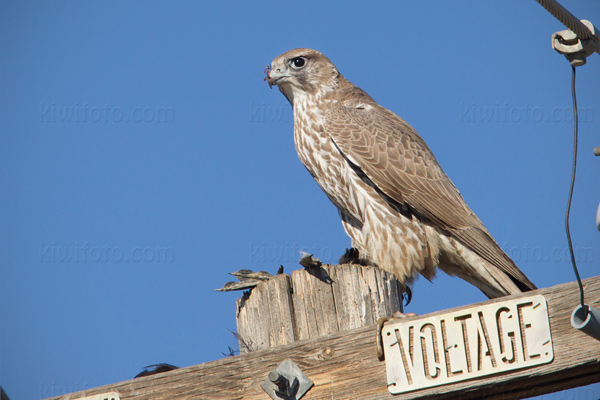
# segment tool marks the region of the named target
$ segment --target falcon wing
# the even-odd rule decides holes
[[[447,231],[458,240],[479,255],[508,274],[522,290],[536,288],[500,248],[477,217],[466,204],[459,192],[441,168],[425,142],[412,127],[394,113],[372,102],[368,102],[336,104],[326,113],[324,128],[344,157],[367,177],[379,191],[401,206],[406,205],[433,224]]]
[[[382,192],[401,205],[405,203],[421,215],[443,229],[460,229],[474,226],[483,228],[482,224],[469,208],[456,188],[440,167],[431,151],[420,136],[403,120],[388,110],[377,107],[358,108],[341,106],[333,108],[325,117],[325,129],[347,160],[358,167]]]

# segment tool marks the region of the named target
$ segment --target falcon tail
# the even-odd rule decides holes
[[[453,236],[475,254],[479,260],[471,260],[472,258],[465,255],[465,262],[468,258],[470,266],[484,276],[492,276],[492,282],[479,276],[472,282],[460,273],[458,275],[475,285],[490,298],[500,297],[506,295],[511,295],[538,289],[521,270],[516,265],[508,255],[504,252],[487,231],[476,228],[454,231]]]

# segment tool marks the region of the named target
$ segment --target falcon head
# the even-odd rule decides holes
[[[295,100],[308,96],[312,96],[335,89],[339,73],[336,68],[327,57],[318,51],[306,48],[297,48],[284,53],[273,60],[266,71],[267,75],[266,79],[270,87],[276,84],[284,95],[293,106]]]

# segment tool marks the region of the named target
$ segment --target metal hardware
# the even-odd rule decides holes
[[[264,391],[274,400],[299,400],[304,396],[313,385],[313,382],[289,359],[283,362],[277,369],[270,372],[265,380],[261,385]]]
[[[547,303],[544,295],[535,295],[483,305],[477,305],[433,316],[396,320],[385,325],[381,331],[386,365],[388,389],[394,395],[506,372],[534,367],[552,362],[554,358],[551,330]],[[503,353],[506,357],[495,357],[494,352],[503,347],[510,349]],[[510,335],[513,347],[505,344]],[[418,351],[412,351],[417,344],[422,348]],[[479,346],[472,344],[481,342]]]
[[[575,67],[583,65],[586,63],[586,58],[598,50],[598,45],[593,39],[581,39],[573,32],[569,29],[557,32],[552,35],[552,48],[564,55],[570,61],[571,65]],[[592,34],[595,34],[595,29],[593,24],[589,21],[585,20],[580,20],[584,25],[589,28]]]
[[[600,341],[600,312],[594,308],[586,304],[586,308],[580,306],[576,307],[572,313],[571,318],[571,325],[575,328]]]

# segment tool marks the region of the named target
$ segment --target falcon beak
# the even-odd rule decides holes
[[[267,74],[267,81],[270,89],[272,89],[272,87],[274,83],[270,73],[270,70]]]
[[[271,69],[271,67],[267,67],[266,72],[267,76],[265,79],[268,83],[271,89],[273,85],[277,85],[287,78],[288,78],[288,75],[282,74],[280,69],[279,68],[275,69]]]

